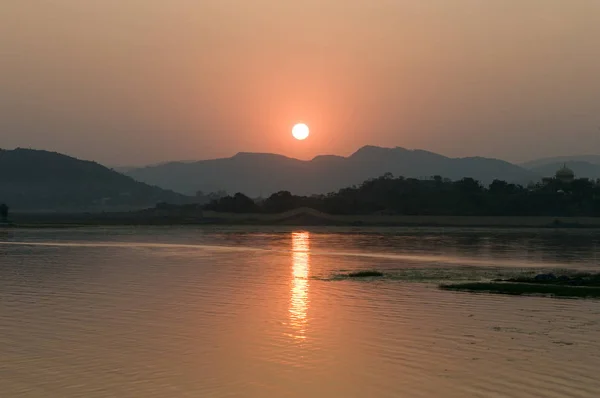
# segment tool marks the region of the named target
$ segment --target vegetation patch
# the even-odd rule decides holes
[[[575,286],[600,287],[600,273],[595,274],[589,273],[575,272],[577,273],[565,273],[557,277],[554,273],[548,273],[538,274],[534,276],[521,276],[504,280],[496,280],[496,282],[524,283],[540,285],[569,286]]]
[[[385,275],[381,272],[379,271],[369,270],[365,270],[367,271],[362,271],[352,272],[347,275],[348,277],[353,278],[358,278],[377,277],[382,277]]]
[[[577,273],[570,275],[562,275],[558,277],[553,274],[540,274],[533,277],[521,277],[504,280],[497,280],[490,282],[475,282],[448,284],[441,284],[440,288],[446,290],[495,293],[513,295],[550,295],[560,297],[574,297],[585,298],[600,297],[600,274]]]

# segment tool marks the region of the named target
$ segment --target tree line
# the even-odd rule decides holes
[[[394,177],[390,172],[380,177],[370,179],[357,186],[348,187],[326,195],[298,196],[286,191],[277,192],[265,199],[253,199],[241,193],[225,196],[214,200],[204,206],[205,210],[239,213],[279,213],[306,206],[326,213],[339,215],[374,214],[407,215],[513,216],[600,216],[600,182],[587,179],[577,179],[568,183],[555,179],[527,186],[518,185],[495,179],[488,187],[471,178],[464,178],[455,182],[437,175],[427,180],[401,177]]]

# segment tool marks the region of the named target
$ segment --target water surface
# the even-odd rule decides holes
[[[591,231],[448,229],[366,229],[320,228],[305,230],[278,228],[98,228],[53,230],[15,230],[0,232],[0,397],[462,397],[598,397],[600,392],[600,301],[501,296],[438,291],[438,280],[486,279],[497,275],[562,268],[600,270],[597,232]],[[388,275],[381,280],[355,281],[343,277],[348,271],[363,269],[381,269]]]

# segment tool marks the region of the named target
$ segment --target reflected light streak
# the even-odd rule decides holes
[[[308,295],[309,283],[308,279],[310,264],[310,237],[309,232],[294,232],[292,235],[292,271],[291,292],[289,312],[291,326],[294,328],[296,333],[294,337],[298,339],[305,339],[306,326],[307,320],[307,312],[309,304]]]

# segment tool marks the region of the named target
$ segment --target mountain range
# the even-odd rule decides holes
[[[145,208],[155,205],[159,202],[165,202],[181,204],[192,202],[196,198],[190,198],[178,193],[142,183],[94,162],[81,160],[61,154],[47,151],[26,149],[0,150],[0,169],[2,173],[0,180],[0,202],[9,204],[13,210],[32,210],[97,211],[107,209],[128,209]]]
[[[0,150],[0,168],[3,172],[0,181],[0,203],[8,203],[13,210],[87,211],[126,210],[153,207],[160,202],[176,204],[203,203],[210,199],[198,191],[209,193],[223,191],[230,193],[241,192],[252,197],[265,197],[275,192],[286,190],[299,195],[323,194],[361,183],[389,172],[396,176],[427,178],[437,175],[454,180],[469,176],[487,185],[496,179],[522,184],[539,181],[543,176],[552,176],[565,162],[579,177],[600,178],[600,156],[548,158],[517,165],[501,160],[479,157],[453,158],[422,150],[365,146],[348,157],[325,155],[306,161],[265,153],[241,153],[229,158],[198,161],[170,162],[144,167],[124,168],[119,172],[94,162],[82,160],[58,153],[31,149]]]
[[[523,184],[538,180],[542,177],[536,172],[502,160],[479,157],[453,158],[422,150],[410,150],[399,147],[393,148],[385,148],[366,145],[348,157],[330,155],[318,156],[309,161],[305,161],[274,154],[258,153],[238,153],[234,157],[193,162],[174,162],[127,170],[126,174],[134,179],[164,188],[190,195],[199,191],[208,192],[225,191],[229,193],[241,192],[251,196],[267,196],[274,192],[285,190],[301,195],[326,193],[361,183],[367,179],[377,177],[389,172],[397,176],[420,178],[429,178],[436,175],[452,179],[471,177],[487,185],[496,179]]]

